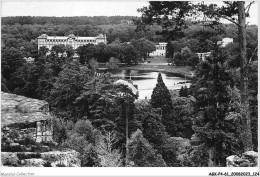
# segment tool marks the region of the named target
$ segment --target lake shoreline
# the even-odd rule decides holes
[[[194,74],[194,70],[191,69],[191,67],[179,67],[164,65],[133,65],[135,66],[123,67],[119,67],[118,70],[137,70],[142,71],[157,72],[170,73],[177,77],[179,77],[189,79],[193,79],[195,75]],[[155,66],[157,67],[154,67]]]
[[[187,68],[181,68],[176,69],[173,71],[171,70],[170,72],[167,70],[159,68],[153,69],[155,68],[139,68],[133,67],[129,66],[131,67],[121,67],[117,69],[113,69],[113,70],[105,68],[98,68],[105,73],[111,73],[111,77],[114,78],[129,80],[130,79],[132,80],[134,84],[138,86],[139,94],[139,99],[141,99],[150,98],[153,90],[156,85],[157,81],[158,73],[161,72],[165,84],[169,90],[180,90],[182,86],[186,85],[188,88],[191,82],[191,78],[185,74],[188,73],[188,72]],[[179,71],[185,71],[187,72],[183,74],[184,72],[180,73],[176,73],[176,70]]]

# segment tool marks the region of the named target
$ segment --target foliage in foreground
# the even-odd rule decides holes
[[[201,162],[198,162],[197,166],[225,166],[226,162],[226,157],[233,154],[237,154],[241,149],[241,141],[239,135],[241,130],[240,127],[240,113],[230,104],[232,101],[232,96],[228,91],[234,89],[234,83],[227,70],[225,61],[227,57],[226,53],[219,49],[212,54],[212,58],[208,58],[206,62],[202,63],[198,75],[199,78],[196,84],[195,99],[196,97],[195,109],[196,113],[195,124],[193,127],[195,133],[201,142],[199,147],[195,150],[193,160],[197,154],[202,157],[198,152],[203,152],[204,155],[208,160],[201,158]],[[201,149],[202,147],[207,150],[206,152]],[[204,162],[208,164],[200,164]]]
[[[130,141],[129,142],[129,160],[131,165],[137,167],[165,167],[166,165],[161,155],[156,153],[156,152],[146,139],[143,137],[142,132],[138,129],[131,137]]]

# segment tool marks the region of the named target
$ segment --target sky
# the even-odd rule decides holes
[[[73,1],[75,2],[69,1],[56,1],[52,2],[48,1],[32,2],[27,1],[13,2],[2,2],[1,12],[2,17],[9,16],[55,16],[59,17],[66,16],[113,16],[117,15],[126,16],[141,16],[141,13],[137,13],[137,9],[148,5],[148,1],[111,1],[105,1]],[[246,19],[249,24],[258,24],[260,15],[258,11],[259,11],[257,7],[259,2],[255,2],[257,3],[253,4],[250,10],[250,18]],[[215,0],[211,2],[216,3]],[[219,1],[217,3],[221,3]]]
[[[140,16],[137,11],[137,9],[148,5],[148,2],[144,1],[138,2],[137,1],[133,2],[122,1],[114,2],[105,1],[101,2],[70,2],[66,1],[60,2],[54,2],[3,2],[2,7],[2,16],[17,16],[21,15],[28,16],[60,16],[58,17],[65,16],[102,16],[100,15],[108,16],[121,15],[121,16],[125,15],[130,16]]]

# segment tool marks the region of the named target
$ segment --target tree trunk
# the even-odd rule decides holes
[[[128,133],[129,135],[128,130],[128,121],[129,117],[128,119],[129,109],[129,100],[127,99],[129,99],[127,96],[126,100],[127,98],[126,103],[126,158],[125,163],[126,165],[124,166],[128,166],[129,164],[129,145],[128,147],[129,142]]]
[[[209,157],[208,162],[208,167],[214,167],[215,166],[214,161],[214,147],[210,147],[208,150]]]
[[[242,131],[241,136],[244,149],[244,151],[248,151],[253,149],[252,146],[252,139],[251,124],[249,108],[248,86],[248,71],[246,55],[246,27],[245,6],[245,2],[243,1],[238,1],[238,19],[239,27],[238,25],[239,33],[239,39],[240,59],[240,63],[241,77],[240,81],[241,99],[241,113],[242,127]]]
[[[147,58],[147,54],[146,52],[143,56],[144,58],[144,62],[145,62]]]

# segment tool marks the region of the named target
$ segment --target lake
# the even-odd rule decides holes
[[[114,77],[122,79],[129,79],[133,80],[133,84],[138,86],[139,95],[139,99],[146,99],[144,98],[150,99],[152,94],[153,88],[156,86],[158,74],[159,72],[144,71],[138,70],[115,70],[111,71],[108,71],[112,73],[112,77]],[[175,77],[174,74],[161,72],[162,77],[165,84],[169,90],[173,90],[182,88],[180,87],[186,85],[189,87],[191,83],[179,83],[181,82],[185,82],[190,81],[184,78],[179,77]]]

